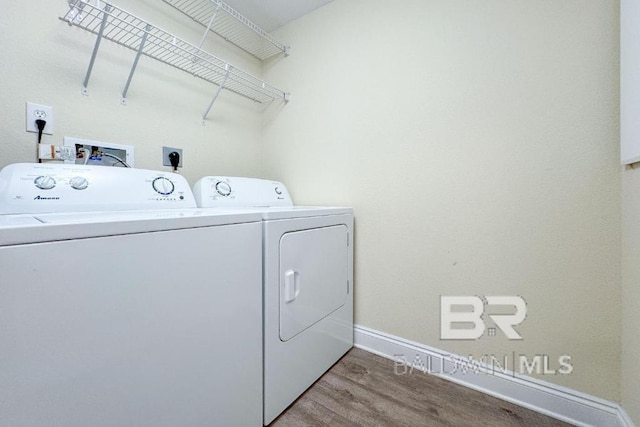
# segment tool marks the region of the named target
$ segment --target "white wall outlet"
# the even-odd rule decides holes
[[[43,132],[45,134],[52,135],[54,122],[53,111],[53,107],[33,103],[27,102],[26,107],[26,131],[31,132],[38,133],[38,129],[35,121],[39,119],[45,120],[46,122]]]
[[[162,148],[163,154],[163,166],[172,166],[170,161],[169,158],[169,154],[172,152],[177,152],[179,155],[179,162],[178,167],[181,168],[183,164],[183,160],[182,149],[170,147],[163,146]]]

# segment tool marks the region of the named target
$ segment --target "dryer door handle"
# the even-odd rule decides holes
[[[300,292],[300,283],[299,272],[292,270],[287,270],[284,275],[284,303],[290,303],[296,299]]]

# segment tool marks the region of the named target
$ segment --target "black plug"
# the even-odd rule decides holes
[[[38,163],[42,163],[42,161],[39,157],[39,145],[41,142],[43,131],[46,125],[46,121],[41,119],[38,119],[34,121],[38,129],[38,143],[36,152],[37,152],[36,158],[38,159]]]
[[[174,151],[170,153],[169,152],[168,157],[169,161],[175,172],[177,172],[179,163],[180,161],[180,155],[178,152]]]
[[[46,125],[46,121],[41,119],[38,119],[34,121],[38,129],[38,143],[42,143],[41,142],[43,131]]]

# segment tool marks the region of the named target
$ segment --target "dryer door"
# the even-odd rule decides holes
[[[287,341],[327,316],[345,304],[348,293],[348,228],[344,225],[333,226],[285,233],[280,241],[280,340]]]

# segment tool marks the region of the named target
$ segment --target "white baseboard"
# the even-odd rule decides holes
[[[619,404],[592,396],[561,386],[519,374],[515,375],[483,368],[477,373],[472,372],[451,374],[455,369],[453,360],[462,356],[447,352],[364,327],[355,325],[354,347],[356,347],[392,360],[398,360],[399,355],[403,355],[409,361],[417,359],[434,361],[444,368],[440,371],[432,374],[470,388],[549,416],[579,426],[618,427],[634,427],[634,424]]]
[[[620,426],[629,427],[635,427],[635,425],[625,410],[621,407],[619,407],[620,409],[618,415],[619,421],[618,425]]]

